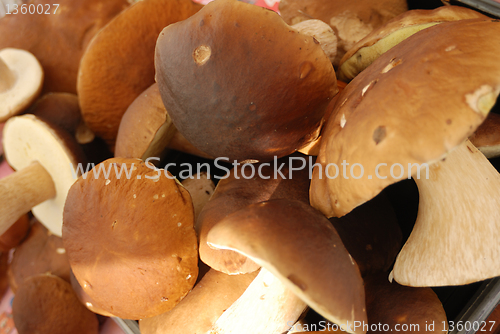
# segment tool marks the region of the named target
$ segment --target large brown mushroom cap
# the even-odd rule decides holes
[[[137,159],[126,159],[114,158],[97,165],[92,171],[78,179],[69,191],[64,211],[63,240],[73,272],[83,289],[95,303],[95,306],[117,316],[128,319],[138,319],[154,316],[169,310],[179,302],[194,285],[198,272],[198,263],[197,242],[194,229],[193,206],[189,194],[169,173],[166,177],[162,170],[155,171],[152,165],[148,165]],[[105,170],[116,168],[126,168],[130,176],[124,174],[118,179],[118,173],[112,170],[108,178],[94,174],[101,168]]]
[[[488,17],[476,11],[464,7],[454,6],[444,6],[433,10],[412,10],[404,13],[396,17],[377,29],[374,30],[361,40],[356,43],[342,58],[339,65],[338,75],[340,80],[349,81],[352,79],[383,53],[398,43],[419,31],[434,25],[444,22],[480,18],[487,19]]]
[[[187,18],[203,7],[188,0],[145,0],[136,3],[116,17],[94,37],[83,56],[79,70],[77,87],[83,118],[91,130],[106,141],[113,150],[121,119],[127,108],[144,90],[154,83],[155,74],[154,63],[154,53],[156,41],[161,30],[170,24]]]
[[[384,187],[408,176],[408,165],[412,164],[411,173],[417,172],[415,164],[431,163],[438,160],[468,137],[484,120],[500,92],[500,69],[498,61],[500,50],[500,25],[497,21],[475,19],[443,23],[421,31],[402,42],[385,53],[354,79],[339,96],[335,111],[327,123],[317,161],[323,166],[314,170],[310,193],[312,205],[328,216],[342,216],[379,193]],[[335,163],[341,171],[344,160],[350,165],[346,174],[335,178],[325,176],[325,165]],[[358,180],[351,177],[348,170],[355,163],[361,164],[365,173]],[[390,169],[398,164],[403,167],[403,175],[397,179],[400,168],[394,168],[391,176]],[[335,175],[335,170],[331,164],[328,170],[330,176]],[[469,50],[481,50],[476,53]],[[377,169],[379,176],[374,174]]]
[[[500,156],[500,114],[490,113],[486,119],[469,138],[472,144],[480,150],[487,158],[492,158]]]
[[[348,332],[363,333],[363,329],[348,327],[355,321],[366,321],[365,305],[363,284],[359,269],[345,248],[338,234],[326,218],[307,204],[296,200],[277,199],[250,205],[226,217],[209,232],[207,242],[214,248],[234,250],[248,257],[268,270],[277,277],[293,292],[316,311],[329,320],[336,323]]]
[[[317,132],[329,101],[337,92],[335,73],[326,55],[312,37],[301,34],[283,22],[277,13],[259,7],[234,0],[220,0],[210,3],[189,19],[166,27],[158,39],[156,51],[156,77],[163,101],[177,129],[196,147],[214,157],[227,157],[231,159],[266,161],[292,153],[316,138]]]
[[[0,49],[8,47],[23,49],[31,52],[38,58],[45,72],[44,92],[65,92],[76,93],[76,86],[78,67],[83,53],[92,37],[112,18],[129,5],[127,0],[90,0],[85,1],[63,0],[57,2],[58,6],[54,5],[53,1],[43,0],[29,1],[23,0],[21,5],[43,7],[44,13],[48,10],[49,14],[21,15],[7,15],[0,20]]]
[[[41,274],[33,277],[29,279],[20,286],[15,296],[12,307],[13,311],[13,319],[19,334],[65,334],[69,333],[76,334],[98,334],[99,327],[97,316],[85,308],[78,299],[69,283],[56,276]]]

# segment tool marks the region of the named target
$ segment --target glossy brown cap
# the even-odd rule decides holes
[[[176,127],[182,135],[196,147],[212,156],[239,160],[270,161],[275,156],[281,157],[292,153],[316,138],[316,132],[330,100],[337,92],[335,73],[329,60],[313,37],[301,34],[284,22],[277,13],[249,4],[233,0],[219,0],[209,4],[187,20],[165,27],[158,39],[155,59],[157,80],[163,101]]]
[[[395,282],[391,283],[387,278],[388,274],[385,271],[374,275],[370,275],[364,279],[366,296],[366,305],[369,324],[382,324],[382,326],[371,326],[377,330],[370,330],[370,333],[387,333],[387,328],[393,331],[404,329],[408,333],[442,333],[447,331],[448,327],[447,317],[440,300],[431,288],[419,288],[403,286]],[[389,326],[384,329],[385,325]]]
[[[310,190],[311,204],[328,217],[344,215],[376,195],[385,187],[416,172],[417,167],[437,161],[462,142],[483,122],[495,102],[500,91],[500,68],[498,60],[500,49],[500,24],[494,20],[475,19],[442,23],[420,31],[386,52],[348,84],[339,97],[334,111],[325,128],[317,161],[322,167],[315,168]],[[343,161],[349,165],[346,174],[335,177],[334,165],[328,167],[329,178],[325,172],[325,167],[329,164],[336,164],[341,173]],[[359,167],[352,178],[349,171],[356,162],[363,167],[364,173],[359,177]],[[400,169],[397,164],[404,169],[400,177]],[[489,37],[477,39],[477,35]],[[482,52],[468,52],[473,49]]]
[[[209,232],[207,242],[214,248],[234,250],[248,257],[268,270],[277,277],[292,291],[313,309],[329,320],[340,325],[350,332],[363,333],[362,329],[346,329],[347,321],[366,321],[365,302],[363,283],[358,267],[343,245],[339,236],[328,220],[320,213],[305,203],[295,200],[277,199],[250,205],[228,216]]]
[[[188,192],[171,176],[137,159],[113,158],[105,161],[77,180],[69,192],[64,211],[63,240],[73,272],[79,283],[98,308],[125,319],[140,319],[157,315],[172,309],[193,288],[198,272],[198,256],[196,235],[194,229],[193,206]],[[108,178],[95,174],[101,168],[111,171]],[[126,169],[130,176],[124,173],[118,178],[120,168]]]
[[[45,75],[43,92],[65,92],[76,93],[77,74],[80,60],[92,37],[110,21],[116,15],[129,6],[129,2],[125,0],[96,0],[84,1],[64,0],[58,1],[56,6],[53,1],[43,0],[36,0],[28,3],[23,2],[26,9],[33,8],[38,11],[43,7],[43,14],[22,14],[19,4],[19,14],[7,15],[0,20],[0,49],[11,47],[27,50],[35,55],[42,65]],[[12,5],[10,9],[14,13]]]
[[[486,119],[476,130],[469,138],[473,145],[479,149],[487,158],[492,158],[500,156],[500,115],[494,113],[490,113]]]
[[[298,154],[291,157],[285,157],[277,160],[276,168],[266,164],[257,164],[253,165],[256,171],[261,170],[261,177],[256,173],[255,177],[243,177],[241,165],[233,168],[225,179],[220,180],[213,195],[201,212],[196,224],[196,228],[200,242],[200,258],[214,269],[231,274],[247,273],[257,270],[260,266],[256,264],[245,256],[230,250],[216,250],[207,245],[207,236],[211,229],[215,226],[224,218],[248,205],[272,199],[284,198],[298,200],[308,203],[309,171],[310,165],[305,166],[302,170],[294,170],[290,173],[290,167],[298,169],[303,164],[298,160],[293,160],[298,158],[307,159],[309,158]],[[248,173],[248,167],[243,167],[243,172]],[[274,173],[281,165],[280,173]]]
[[[164,27],[170,24],[187,18],[203,7],[189,0],[144,0],[136,3],[116,17],[92,39],[81,61],[78,74],[77,88],[83,117],[86,123],[93,132],[104,139],[113,151],[121,118],[134,99],[155,82],[154,55],[155,44],[159,34]]]
[[[30,278],[21,285],[16,293],[12,306],[13,319],[19,334],[31,334],[35,333],[44,334],[60,334],[64,333],[85,334],[97,334],[99,330],[98,320],[95,314],[88,310],[80,302],[72,289],[71,285],[57,276],[42,274]]]

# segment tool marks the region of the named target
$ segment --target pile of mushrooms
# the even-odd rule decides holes
[[[236,0],[216,0],[204,6],[187,0],[144,0],[137,2],[92,0],[85,4],[62,1],[59,16],[38,16],[26,25],[26,17],[11,15],[0,19],[0,121],[5,122],[1,141],[6,161],[16,172],[0,181],[0,252],[15,248],[4,274],[16,296],[13,303],[14,319],[20,333],[56,333],[56,325],[75,333],[98,333],[98,315],[138,320],[142,333],[296,333],[315,328],[306,314],[313,311],[331,328],[357,334],[376,331],[369,324],[403,325],[448,322],[442,305],[431,287],[468,284],[500,275],[500,175],[487,159],[498,156],[498,115],[490,113],[500,93],[500,23],[473,10],[454,6],[408,11],[406,1],[280,1],[280,14]],[[403,178],[414,177],[419,193],[418,215],[409,239],[404,237],[393,205],[383,189]],[[199,163],[207,169],[180,182],[167,165],[192,165]],[[212,170],[220,160],[235,164],[217,179]],[[35,43],[49,21],[48,44]],[[8,37],[22,26],[37,33]],[[363,166],[360,177],[354,166]]]

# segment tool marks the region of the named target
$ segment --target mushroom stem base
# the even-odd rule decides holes
[[[25,168],[0,180],[0,198],[2,198],[2,205],[0,205],[0,235],[3,233],[24,214],[28,212],[35,206],[51,198],[55,197],[56,193],[54,183],[50,175],[41,164],[35,161]]]
[[[419,203],[418,216],[413,231],[398,256],[391,276],[400,284],[414,286],[436,286],[468,284],[500,275],[500,175],[484,156],[467,140],[454,150],[443,160],[430,166],[428,180],[422,172],[419,179],[415,178],[419,191]]]

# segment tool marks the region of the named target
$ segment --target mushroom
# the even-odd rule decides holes
[[[136,98],[128,108],[121,119],[116,141],[115,152],[115,157],[134,158],[140,158],[144,160],[150,157],[158,157],[162,156],[167,147],[206,158],[212,158],[194,147],[181,135],[173,125],[169,115],[163,103],[158,89],[158,85],[154,83]]]
[[[356,43],[342,58],[339,65],[338,75],[339,79],[348,82],[367,67],[382,54],[405,39],[419,31],[440,23],[459,20],[480,18],[487,19],[488,17],[476,11],[464,7],[454,6],[445,6],[432,10],[411,10],[395,17],[379,28],[374,30],[361,40]]]
[[[198,272],[198,246],[194,229],[193,206],[189,193],[169,173],[137,159],[114,158],[106,160],[78,179],[69,191],[64,210],[63,240],[74,275],[82,287],[98,308],[125,319],[140,319],[157,315],[172,309],[193,288]],[[102,171],[109,171],[105,177]]]
[[[226,217],[209,232],[207,241],[210,246],[219,249],[230,249],[243,254],[269,271],[294,293],[312,308],[327,319],[337,324],[349,333],[364,333],[364,331],[353,329],[353,321],[366,322],[366,317],[363,282],[358,267],[343,245],[340,237],[327,219],[307,204],[296,200],[276,199],[250,205]]]
[[[493,113],[489,113],[485,120],[476,130],[469,138],[472,144],[484,154],[486,158],[491,159],[500,156],[500,115]]]
[[[500,37],[500,25],[496,21],[476,19],[442,23],[416,33],[382,55],[361,73],[348,85],[339,98],[335,110],[326,127],[318,158],[310,190],[311,204],[328,216],[342,216],[379,193],[384,187],[410,175],[414,177],[419,189],[420,197],[418,217],[412,234],[398,256],[393,273],[395,281],[405,285],[430,286],[465,284],[499,275],[500,249],[497,242],[500,232],[496,223],[499,195],[484,191],[493,187],[498,174],[491,174],[491,167],[487,161],[472,161],[480,158],[473,147],[463,142],[486,117],[500,92],[500,68],[497,61],[498,55],[490,36]],[[333,164],[360,164],[365,171],[359,178],[345,172],[339,178],[325,177],[325,166],[329,166],[329,176],[335,175]],[[473,45],[482,52],[465,52]],[[479,30],[489,38],[477,38]],[[449,87],[448,82],[461,82]]]
[[[98,322],[97,316],[84,307],[77,298],[69,283],[56,276],[41,274],[33,277],[24,282],[19,288],[15,296],[12,306],[13,319],[19,334],[30,334],[34,333],[47,334],[60,334],[64,333],[85,334],[95,334],[99,333]]]
[[[15,293],[20,285],[29,278],[38,274],[43,274],[48,273],[59,277],[70,283],[70,266],[65,248],[64,249],[62,238],[53,234],[44,227],[41,223],[35,219],[27,237],[19,246],[15,248],[8,270],[9,282],[10,287]]]
[[[37,98],[41,91],[44,76],[42,67],[34,55],[26,51],[10,48],[0,50],[0,122],[3,122],[12,116],[20,113],[30,106],[33,101]]]
[[[416,33],[383,54],[346,86],[338,99],[333,113],[325,126],[323,137],[311,184],[310,193],[311,204],[328,217],[345,215],[353,209],[372,198],[388,185],[414,174],[418,171],[423,172],[425,165],[439,160],[455,147],[463,142],[484,120],[500,92],[500,68],[497,61],[498,56],[489,39],[476,37],[472,32],[485,30],[491,32],[496,38],[500,25],[489,20],[474,19],[442,23]],[[465,52],[473,45],[482,52]],[[451,81],[461,83],[454,86],[447,85]],[[457,66],[465,67],[460,71],[456,71]]]
[[[330,0],[281,0],[279,6],[280,13],[287,24],[295,24],[305,20],[314,19],[318,19],[330,25],[335,32],[338,38],[337,56],[333,63],[336,68],[341,58],[356,42],[360,40],[373,30],[381,26],[394,17],[408,10],[406,1],[396,0],[375,1],[371,0],[334,1]]]
[[[185,298],[170,311],[151,318],[143,319],[139,322],[140,330],[142,334],[158,334],[165,333],[174,334],[197,333],[207,333],[214,328],[214,324],[220,317],[245,291],[255,278],[258,272],[248,274],[234,275],[228,275],[211,269]],[[192,317],[194,313],[197,317]]]
[[[269,161],[292,153],[316,139],[328,103],[337,92],[335,73],[328,58],[313,37],[301,34],[283,22],[278,14],[260,7],[234,0],[218,0],[210,3],[193,16],[181,22],[167,26],[158,37],[155,57],[156,77],[163,102],[174,124],[180,133],[197,148],[213,157],[226,157],[231,160],[246,161]]]
[[[128,107],[138,95],[155,82],[154,57],[155,44],[159,34],[164,27],[170,24],[187,18],[203,7],[188,0],[144,0],[134,4],[118,15],[93,38],[82,58],[78,74],[77,88],[82,114],[85,122],[94,133],[105,140],[111,150],[114,150],[115,142],[121,119]]]
[[[0,181],[0,197],[4,201],[0,208],[0,233],[4,232],[21,216],[31,210],[37,219],[41,222],[54,234],[61,236],[62,216],[63,209],[67,193],[74,181],[78,164],[86,160],[79,146],[69,134],[33,115],[29,114],[10,118],[3,129],[3,144],[7,161],[17,172],[8,176]]]
[[[407,333],[440,333],[447,332],[448,328],[448,324],[447,317],[440,300],[430,287],[409,287],[400,285],[396,283],[390,283],[387,279],[387,273],[381,271],[381,273],[370,275],[364,278],[366,297],[366,306],[368,318],[368,322],[367,326],[370,333],[386,333],[389,331],[403,331]]]
[[[281,198],[296,199],[308,204],[309,167],[299,163],[299,159],[307,159],[299,154],[279,159],[274,166],[265,163],[253,165],[258,172],[253,178],[242,177],[247,171],[245,166],[235,166],[227,176],[220,180],[212,197],[200,214],[196,222],[196,228],[199,239],[199,251],[201,260],[216,270],[229,274],[238,274],[252,272],[261,267],[242,255],[230,250],[216,250],[207,245],[207,236],[211,229],[215,226],[224,218],[248,205],[271,199]],[[280,173],[276,172],[279,168]]]
[[[194,211],[194,222],[196,220],[203,209],[213,194],[215,189],[215,186],[212,180],[208,176],[206,172],[203,172],[196,175],[191,178],[185,179],[182,183],[183,187],[188,191],[191,197],[193,203]]]
[[[22,9],[18,8],[19,14],[7,15],[0,20],[0,49],[7,48],[16,48],[25,50],[33,53],[42,65],[45,74],[43,92],[63,92],[76,93],[76,83],[78,69],[82,55],[92,37],[115,16],[129,5],[128,0],[90,0],[84,1],[62,0],[58,1],[56,6],[53,1],[45,0],[34,0],[28,3],[23,2],[27,10],[33,8],[38,11],[35,15],[21,13]],[[39,14],[42,9],[43,13]]]

